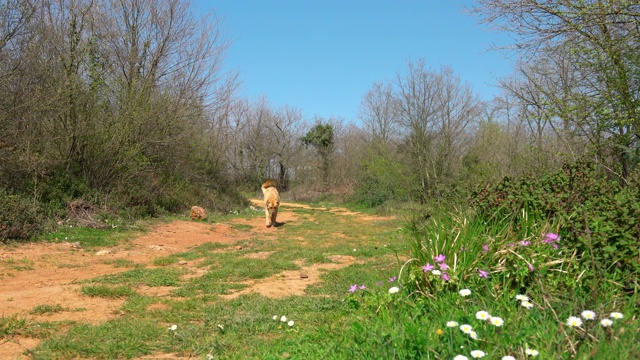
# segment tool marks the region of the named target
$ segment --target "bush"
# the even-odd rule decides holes
[[[537,177],[530,176],[517,180],[506,178],[499,184],[482,189],[474,193],[472,201],[480,215],[489,218],[516,218],[516,215],[525,211],[536,219],[556,222],[565,247],[572,251],[577,250],[578,259],[589,262],[589,268],[592,276],[597,280],[605,275],[609,278],[626,281],[625,285],[629,289],[634,286],[631,274],[636,274],[640,270],[639,261],[640,217],[640,184],[609,179],[592,163],[583,161],[564,166],[562,171]]]
[[[4,189],[0,188],[0,241],[11,240],[27,240],[36,237],[44,231],[43,218],[40,205],[37,201],[19,196],[10,194]]]

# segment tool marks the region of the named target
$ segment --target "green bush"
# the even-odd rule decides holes
[[[583,161],[572,164],[565,165],[561,171],[542,176],[528,176],[518,180],[506,178],[498,184],[481,189],[473,194],[472,202],[480,215],[486,218],[515,218],[524,211],[537,219],[558,222],[563,247],[570,251],[577,251],[578,259],[589,262],[589,272],[585,275],[591,275],[596,280],[606,275],[610,279],[622,280],[629,290],[638,285],[633,283],[631,274],[635,274],[639,271],[640,207],[640,184],[627,182],[608,178],[592,163]]]
[[[4,189],[0,188],[0,241],[9,240],[27,240],[36,237],[41,234],[44,229],[44,220],[41,214],[40,204],[36,200],[29,199],[16,195],[11,195]]]

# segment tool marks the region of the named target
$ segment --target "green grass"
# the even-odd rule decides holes
[[[523,227],[528,233],[516,233],[499,224],[487,224],[462,214],[438,216],[438,226],[384,219],[356,222],[349,214],[315,209],[285,208],[297,218],[276,229],[230,244],[206,243],[184,252],[154,259],[153,268],[139,268],[130,263],[120,264],[131,269],[117,274],[102,276],[83,282],[82,293],[88,296],[125,299],[118,318],[102,324],[68,324],[60,326],[28,354],[35,359],[62,359],[71,358],[122,359],[171,354],[182,357],[225,359],[446,359],[478,349],[488,353],[487,358],[498,359],[507,354],[523,359],[527,348],[539,350],[539,358],[614,359],[632,358],[640,353],[637,341],[638,326],[635,320],[637,297],[620,296],[617,284],[603,283],[597,295],[577,279],[582,270],[570,262],[555,262],[566,257],[539,245],[515,248],[508,245],[526,239],[533,241],[554,225],[533,223]],[[356,260],[350,265],[322,273],[320,282],[310,285],[303,296],[272,298],[253,293],[230,299],[221,297],[246,288],[250,283],[313,264],[329,264],[333,255]],[[455,268],[448,283],[420,267],[441,253],[446,255],[447,263]],[[599,318],[583,330],[567,327],[566,319],[587,309],[595,311]],[[0,329],[9,334],[30,333],[33,324],[17,318],[3,318]],[[253,211],[217,217],[208,221],[234,224],[234,220],[250,218],[261,224],[261,213]],[[140,286],[172,286],[170,295],[157,297],[138,294],[133,289]],[[600,317],[617,310],[626,316],[607,329],[599,325]],[[482,309],[504,320],[501,328],[475,318],[475,314]],[[472,325],[478,336],[477,342],[457,328],[447,328],[448,321]],[[190,274],[179,263],[183,259],[203,272],[201,276],[185,277]],[[518,294],[527,294],[535,307],[527,310],[514,297]],[[485,269],[491,273],[487,280],[478,276],[478,269]],[[458,291],[464,288],[471,289],[471,295],[463,298]],[[529,261],[537,266],[533,274],[526,265]],[[394,285],[400,289],[395,295],[388,292]],[[484,244],[489,244],[492,251],[484,253]],[[262,252],[269,252],[269,256],[251,257]],[[348,291],[354,284],[358,290]]]
[[[30,314],[41,315],[48,313],[55,313],[59,312],[68,311],[68,309],[67,308],[63,308],[60,304],[52,305],[42,304],[44,305],[37,305],[34,309],[30,311]]]

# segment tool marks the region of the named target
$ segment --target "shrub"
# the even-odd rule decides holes
[[[35,237],[41,234],[44,229],[43,220],[39,203],[35,200],[29,199],[16,195],[11,195],[4,189],[0,188],[0,241],[9,240],[27,240]]]
[[[518,180],[506,178],[498,184],[481,189],[473,194],[472,202],[480,215],[486,218],[514,218],[524,210],[536,219],[557,222],[564,246],[571,251],[576,250],[580,261],[589,261],[590,275],[596,280],[604,276],[625,281],[628,289],[638,284],[633,284],[631,275],[639,271],[640,207],[640,186],[636,183],[628,184],[622,181],[609,179],[591,162],[582,161],[572,164],[565,165],[561,171],[541,176],[528,176]]]

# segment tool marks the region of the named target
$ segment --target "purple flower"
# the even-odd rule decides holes
[[[357,285],[355,284],[353,285],[349,288],[349,292],[352,293],[354,293],[357,289]]]
[[[438,266],[439,266],[441,270],[445,270],[449,269],[449,266],[443,262],[439,263],[438,262]]]
[[[553,233],[550,233],[546,234],[544,242],[547,243],[552,243],[556,241],[559,241],[560,239],[559,235]]]
[[[532,264],[528,264],[528,267],[530,271],[534,271],[535,269]]]
[[[360,286],[359,289],[363,290],[367,288],[366,287],[364,284]]]
[[[478,268],[479,276],[485,278],[487,278],[488,280],[489,275],[490,274],[486,271],[479,269]]]
[[[438,263],[440,262],[444,262],[445,258],[446,257],[442,254],[438,254],[440,255],[436,256],[434,260]]]
[[[434,269],[434,266],[429,263],[425,264],[427,265],[422,266],[422,268],[424,272],[428,272]]]
[[[483,252],[485,253],[489,252],[490,248],[489,250],[489,246],[488,244],[484,244],[483,247]]]
[[[389,277],[389,282],[394,282],[397,278],[398,277],[394,276],[390,278]]]
[[[560,247],[555,243],[552,244],[552,245],[554,249],[558,249]]]
[[[524,240],[520,241],[520,244],[523,246],[527,246],[531,244],[531,242],[527,240]]]
[[[445,272],[443,272],[442,276],[440,277],[444,280],[448,282],[450,279],[449,275]]]

